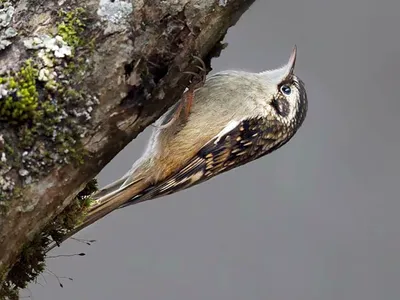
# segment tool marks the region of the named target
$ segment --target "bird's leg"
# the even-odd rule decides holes
[[[195,66],[201,71],[200,75],[196,73],[188,71],[184,72],[184,73],[193,75],[196,77],[201,77],[201,80],[192,84],[190,84],[186,92],[184,93],[183,100],[185,108],[185,117],[186,121],[189,116],[194,97],[194,90],[204,85],[204,84],[206,80],[206,75],[207,71],[206,66],[204,62],[201,58],[197,56],[193,56],[194,58],[200,62],[201,66]]]
[[[183,73],[192,75],[195,77],[201,77],[201,80],[194,83],[193,82],[188,86],[184,92],[181,100],[180,101],[179,105],[168,122],[162,125],[154,126],[160,129],[165,129],[172,125],[179,117],[181,114],[183,108],[184,110],[184,117],[186,121],[189,116],[193,102],[194,98],[194,90],[204,85],[206,78],[206,73],[207,73],[205,64],[202,59],[196,56],[192,56],[201,63],[201,66],[196,66],[201,72],[201,74],[189,71],[184,71]]]
[[[184,95],[184,104],[183,104],[185,107],[185,120],[187,120],[189,116],[192,105],[193,104],[194,92],[193,88],[189,88],[187,92]]]

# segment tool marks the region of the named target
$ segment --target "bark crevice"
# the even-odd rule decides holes
[[[4,281],[10,269],[20,258],[21,251],[45,229],[67,207],[71,207],[78,194],[105,166],[124,147],[179,99],[185,88],[194,77],[182,71],[198,72],[194,56],[201,57],[208,66],[213,56],[218,56],[223,47],[220,43],[230,26],[232,26],[255,0],[231,0],[223,7],[215,0],[180,0],[171,5],[169,1],[140,0],[130,1],[85,0],[45,1],[28,0],[12,1],[0,0],[0,279]]]

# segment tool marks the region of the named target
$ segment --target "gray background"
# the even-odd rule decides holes
[[[113,299],[174,300],[180,299],[279,300],[398,300],[400,296],[400,203],[398,193],[400,185],[399,135],[400,37],[400,1],[337,0],[333,1],[309,0],[258,0],[228,34],[226,40],[230,45],[213,63],[214,71],[225,69],[241,69],[258,71],[279,66],[286,62],[294,43],[298,46],[297,74],[306,82],[309,96],[309,113],[304,125],[292,141],[275,153],[200,185],[174,195],[118,210],[76,236],[99,241],[90,247],[70,239],[52,254],[87,253],[85,257],[49,259],[48,268],[59,276],[73,277],[74,281],[63,280],[64,289],[60,289],[54,277],[47,274],[39,279],[40,284],[29,286],[34,299],[103,300]],[[122,175],[141,154],[149,134],[147,130],[114,159],[98,177],[102,186]]]

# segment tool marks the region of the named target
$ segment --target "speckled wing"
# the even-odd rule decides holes
[[[243,120],[225,129],[201,148],[193,158],[181,169],[163,181],[149,187],[121,206],[120,208],[173,193],[187,188],[205,181],[217,175],[230,170],[267,154],[277,149],[287,142],[293,134],[290,129],[279,123],[272,123],[261,117],[260,118],[248,119]]]

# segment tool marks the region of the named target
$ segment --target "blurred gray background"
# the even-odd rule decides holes
[[[60,288],[52,275],[46,274],[39,279],[40,283],[29,287],[35,300],[101,300],[116,299],[165,300],[202,300],[207,299],[250,300],[400,300],[400,203],[399,199],[400,175],[399,142],[400,122],[398,115],[400,108],[400,0],[340,0],[332,1],[310,0],[258,0],[243,16],[236,26],[230,29],[226,39],[229,45],[219,58],[213,60],[213,72],[225,69],[240,69],[256,71],[277,67],[286,62],[295,43],[298,47],[297,74],[306,82],[309,98],[309,113],[304,125],[292,141],[278,151],[252,163],[217,177],[205,183],[174,195],[132,206],[115,212],[80,233],[75,237],[99,240],[90,247],[71,239],[51,254],[87,253],[84,257],[50,258],[48,264],[50,270],[60,276],[73,277],[74,281],[63,279],[64,289]],[[98,177],[101,186],[123,175],[142,153],[150,131],[146,130],[114,159]]]

